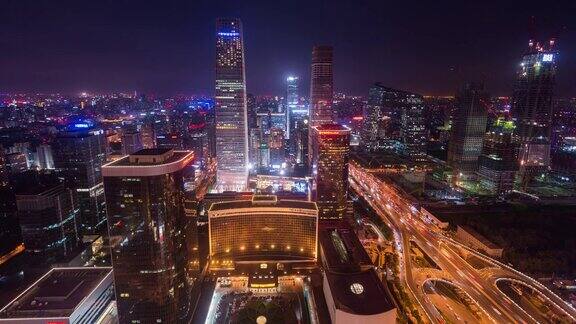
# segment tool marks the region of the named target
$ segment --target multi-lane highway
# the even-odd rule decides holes
[[[350,185],[358,194],[362,196],[385,222],[390,224],[397,230],[399,239],[397,248],[401,251],[401,278],[432,322],[443,322],[444,320],[432,302],[426,295],[423,286],[426,281],[432,279],[441,279],[452,283],[459,288],[481,309],[482,317],[488,321],[500,323],[508,322],[519,323],[534,323],[538,321],[529,313],[535,310],[524,310],[501,292],[496,285],[496,280],[503,278],[512,278],[520,281],[537,290],[557,307],[558,315],[570,322],[576,321],[576,310],[533,279],[513,269],[464,246],[445,236],[432,224],[426,222],[423,216],[403,192],[384,179],[351,162],[350,167]],[[419,271],[412,266],[410,259],[410,240],[418,245],[436,264],[440,269],[422,276]],[[480,258],[490,265],[489,270],[480,270],[475,268],[458,254],[459,248]]]

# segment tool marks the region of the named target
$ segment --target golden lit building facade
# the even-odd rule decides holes
[[[302,261],[307,262],[316,260],[317,252],[318,210],[314,202],[290,200],[278,200],[276,196],[269,196],[255,195],[251,200],[214,203],[208,211],[209,223],[210,256],[212,264],[225,260],[229,262],[234,261],[260,261],[277,260]]]
[[[348,166],[350,151],[349,147],[351,130],[338,124],[325,124],[320,126],[311,127],[311,136],[312,162],[311,166],[314,179],[313,195],[318,205],[320,219],[343,219],[347,210],[348,178]]]

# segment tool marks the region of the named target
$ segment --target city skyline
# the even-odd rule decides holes
[[[470,4],[424,4],[410,12],[413,19],[402,19],[386,12],[408,10],[403,3],[388,7],[370,1],[361,6],[315,3],[308,4],[311,13],[304,13],[305,3],[295,2],[287,4],[285,13],[281,19],[274,19],[275,10],[263,2],[258,6],[219,3],[215,5],[202,3],[188,4],[179,1],[160,7],[128,1],[111,8],[105,6],[71,3],[62,4],[63,10],[52,9],[52,4],[40,1],[31,6],[28,2],[10,3],[0,16],[7,26],[0,34],[0,39],[7,51],[0,67],[4,72],[0,80],[0,92],[59,92],[68,93],[91,92],[136,91],[166,95],[178,93],[212,94],[214,42],[213,30],[217,16],[234,16],[244,20],[248,69],[246,73],[248,93],[273,95],[283,93],[285,78],[290,75],[300,76],[302,85],[309,84],[309,50],[313,45],[330,44],[335,48],[335,90],[364,96],[368,86],[376,79],[390,86],[427,95],[451,95],[463,81],[483,81],[489,93],[500,95],[512,95],[513,72],[530,35],[530,16],[536,19],[536,38],[558,37],[559,65],[566,71],[574,70],[576,63],[569,57],[575,52],[576,36],[574,22],[568,13],[571,5],[553,4],[535,9],[515,3],[484,3],[480,8]],[[575,76],[570,73],[559,73],[557,91],[561,97],[574,93]],[[439,19],[437,12],[448,14],[450,19]],[[53,19],[69,22],[56,25],[50,23]],[[107,17],[107,25],[101,23],[100,16]],[[317,13],[317,19],[308,19],[312,13]],[[132,12],[133,18],[126,17],[124,12]],[[302,21],[306,23],[293,25],[291,21]],[[516,14],[505,16],[512,9]],[[419,53],[432,52],[432,56]]]
[[[159,6],[125,0],[107,5],[67,1],[53,6],[45,0],[9,4],[8,37],[0,30],[0,42],[15,40],[0,64],[11,88],[33,78],[27,84],[61,88],[53,94],[30,92],[2,93],[3,76],[0,85],[0,323],[89,323],[100,324],[168,323],[238,324],[243,323],[330,324],[455,323],[576,323],[576,239],[572,233],[576,225],[576,96],[570,39],[548,29],[565,23],[569,6],[526,4],[516,8],[485,2],[479,4],[425,4],[317,2],[284,4],[281,16],[270,3],[185,3],[178,0]],[[531,21],[521,48],[516,49],[519,20]],[[202,89],[209,84],[208,94],[168,94],[197,84]],[[121,84],[136,85],[131,90],[90,90],[104,83],[111,89]],[[307,46],[306,69],[299,69],[300,47]],[[532,11],[544,17],[542,30],[528,14]],[[73,84],[83,91],[64,95],[65,84]],[[426,89],[448,91],[449,96],[431,95]],[[494,89],[509,89],[503,97]]]

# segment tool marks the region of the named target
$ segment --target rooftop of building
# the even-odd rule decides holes
[[[266,168],[259,168],[257,171],[256,178],[268,177],[281,179],[292,180],[304,180],[308,174],[306,169],[302,168],[291,170],[284,170],[285,174],[280,174],[280,170],[276,169]]]
[[[372,85],[372,87],[380,89],[388,93],[392,93],[396,95],[409,96],[418,97],[422,97],[422,95],[404,90],[392,88],[384,85],[384,84],[380,82],[377,82]]]
[[[317,211],[317,207],[315,202],[313,202],[298,200],[278,199],[278,197],[274,195],[254,195],[251,200],[238,200],[213,203],[209,211],[220,211],[234,209],[242,209],[258,207],[266,207],[289,208],[307,209]]]
[[[373,265],[364,248],[360,242],[357,236],[349,225],[342,221],[324,222],[319,230],[319,241],[323,255],[323,262],[328,271],[340,273],[358,273],[363,267]]]
[[[174,151],[173,149],[165,148],[153,148],[151,149],[143,149],[105,165],[104,167],[131,166],[135,166],[150,165],[148,166],[167,164],[179,161],[191,153],[190,151]]]
[[[351,153],[351,159],[357,162],[360,166],[368,168],[389,168],[393,167],[398,168],[403,168],[407,169],[413,166],[414,162],[402,157],[397,154],[388,153],[384,153],[366,152],[359,151]]]
[[[204,199],[212,200],[227,199],[228,199],[251,200],[253,195],[255,195],[251,192],[247,192],[227,191],[223,191],[225,192],[217,193],[207,193],[204,197]]]
[[[101,267],[99,268],[53,268],[47,273],[34,283],[7,305],[0,312],[0,316],[6,318],[35,318],[66,317],[71,315],[79,304],[95,289],[97,288],[104,279],[112,273],[111,267]]]
[[[38,185],[28,186],[16,192],[16,197],[21,196],[52,196],[57,194],[65,190],[63,184],[59,183],[39,183]]]
[[[138,151],[131,154],[132,155],[138,156],[151,155],[161,155],[169,152],[172,149],[166,148],[149,148],[147,149],[142,149]]]
[[[379,314],[393,310],[395,306],[389,294],[385,289],[373,268],[363,271],[351,274],[347,273],[336,273],[327,271],[325,274],[336,308],[349,313],[363,315],[368,315]]]
[[[335,131],[346,132],[350,132],[350,129],[342,125],[334,123],[330,124],[324,124],[313,127],[319,131]]]
[[[344,221],[323,222],[319,230],[319,241],[322,253],[324,271],[336,308],[351,314],[370,315],[384,313],[395,308],[392,299],[373,268],[373,264],[352,228]]]

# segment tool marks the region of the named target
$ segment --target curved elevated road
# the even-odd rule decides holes
[[[439,312],[425,295],[420,280],[415,280],[409,254],[409,240],[414,241],[440,268],[446,277],[437,279],[449,280],[461,289],[480,307],[491,321],[499,323],[511,322],[516,323],[537,323],[534,317],[517,305],[496,287],[496,280],[503,278],[511,278],[522,282],[535,289],[557,306],[560,311],[571,321],[576,322],[576,310],[537,281],[500,262],[475,251],[441,234],[435,226],[424,221],[425,217],[413,206],[409,198],[403,195],[401,191],[373,173],[350,162],[350,184],[353,189],[366,200],[381,218],[399,231],[396,244],[403,246],[397,247],[402,252],[400,277],[405,281],[411,292],[426,312],[431,321],[435,323],[443,322]],[[460,256],[456,249],[463,249],[490,264],[490,270],[478,270]]]

